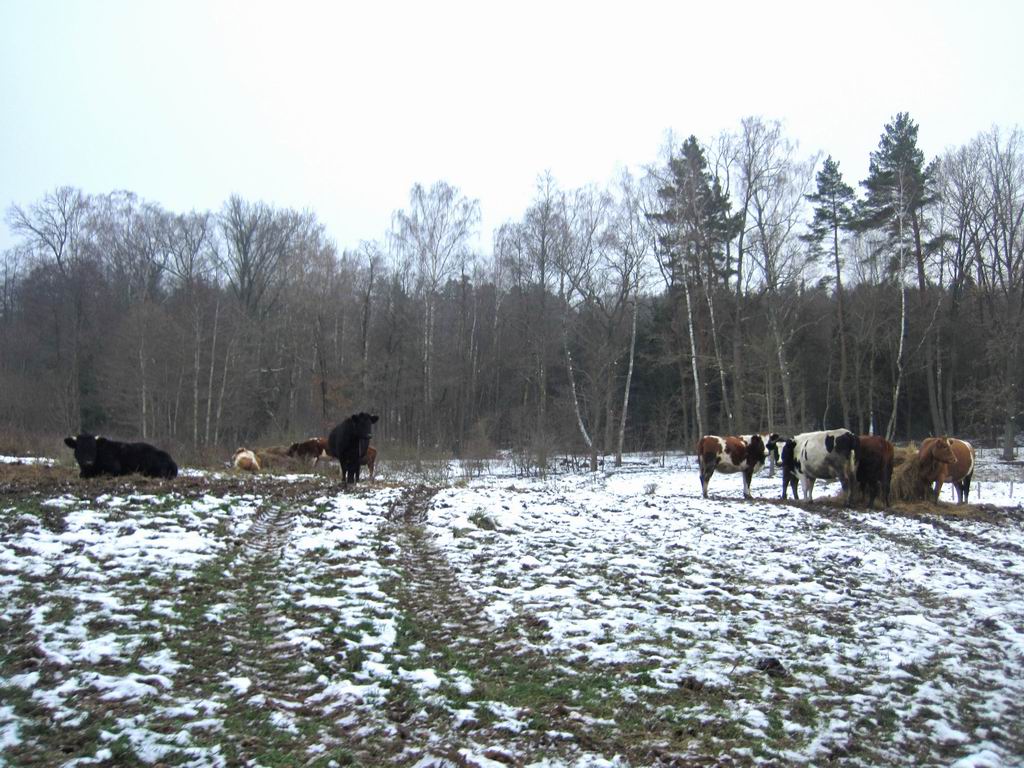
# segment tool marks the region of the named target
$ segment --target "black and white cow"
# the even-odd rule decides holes
[[[846,429],[834,429],[799,434],[792,438],[776,441],[769,445],[769,450],[778,451],[781,444],[781,462],[783,469],[783,481],[782,498],[787,499],[787,491],[791,486],[794,499],[798,499],[796,485],[799,479],[804,500],[812,500],[815,479],[836,479],[840,481],[844,495],[844,504],[848,505],[856,473],[856,454],[859,443],[858,436]]]
[[[138,473],[151,477],[173,479],[178,473],[177,466],[169,454],[147,443],[126,443],[86,434],[80,434],[75,437],[66,437],[64,443],[74,450],[75,458],[80,468],[80,478],[90,478],[102,475],[110,475],[117,476]]]

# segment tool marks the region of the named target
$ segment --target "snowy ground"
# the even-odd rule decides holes
[[[444,471],[454,481],[439,489],[405,481],[342,494],[332,478],[296,476],[252,481],[249,492],[221,483],[222,474],[189,473],[191,485],[148,483],[95,493],[83,481],[55,494],[0,494],[0,765],[156,764],[193,765],[617,766],[735,764],[1010,766],[1024,763],[1024,524],[1021,470],[984,455],[971,498],[987,506],[966,515],[916,516],[777,502],[780,478],[755,478],[753,503],[741,500],[739,476],[715,476],[706,501],[689,458],[632,457],[622,469],[519,480],[503,465],[467,482],[457,466]]]

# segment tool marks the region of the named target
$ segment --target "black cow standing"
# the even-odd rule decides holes
[[[137,472],[150,477],[171,479],[177,476],[178,468],[169,454],[147,443],[126,443],[86,434],[80,434],[76,437],[66,437],[64,443],[74,450],[75,458],[80,467],[80,478],[90,478],[102,475],[120,476]]]
[[[328,454],[338,459],[345,484],[358,482],[360,473],[360,465],[367,452],[372,434],[372,425],[378,421],[378,416],[360,412],[349,417],[335,427],[328,437]]]

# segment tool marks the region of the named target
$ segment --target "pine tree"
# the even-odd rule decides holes
[[[847,388],[848,372],[848,350],[847,346],[844,299],[839,241],[840,230],[850,230],[853,225],[853,206],[855,202],[854,189],[844,182],[838,164],[829,156],[825,161],[823,168],[816,176],[817,191],[805,196],[814,206],[814,214],[809,233],[802,238],[811,243],[815,250],[821,252],[823,240],[831,234],[832,258],[835,272],[837,304],[837,330],[840,354],[839,393],[843,422],[843,426],[849,426],[849,400]]]
[[[663,207],[661,211],[649,216],[662,225],[659,242],[663,269],[674,283],[684,276],[714,284],[728,279],[725,245],[736,235],[738,226],[737,217],[730,214],[731,202],[722,190],[719,180],[709,172],[706,157],[696,137],[691,135],[682,145],[680,153],[669,160],[665,184],[657,191]]]
[[[908,113],[901,112],[885,127],[876,152],[871,153],[868,178],[861,182],[867,192],[865,200],[858,208],[858,226],[865,230],[877,229],[885,232],[890,253],[890,268],[898,277],[901,293],[901,334],[893,408],[889,431],[892,432],[902,373],[902,353],[906,327],[906,291],[903,279],[908,254],[913,255],[918,285],[921,311],[925,312],[928,288],[925,265],[926,254],[935,246],[924,242],[925,212],[928,206],[936,201],[935,182],[938,166],[934,162],[926,166],[923,152],[917,147],[918,125],[912,121]],[[922,341],[925,353],[924,371],[933,432],[940,435],[947,431],[947,420],[937,392],[935,338],[927,338]]]
[[[914,253],[917,263],[919,287],[923,290],[925,285],[924,260],[924,247],[922,243],[923,209],[937,198],[933,190],[933,180],[936,170],[934,164],[926,166],[923,152],[917,147],[918,125],[912,121],[908,113],[901,112],[887,125],[880,139],[878,150],[870,154],[869,177],[861,182],[866,191],[866,197],[857,209],[857,227],[863,230],[881,229],[887,233],[889,246],[894,255],[902,249],[904,253]]]

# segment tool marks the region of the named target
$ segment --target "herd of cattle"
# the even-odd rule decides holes
[[[715,472],[742,473],[744,498],[751,499],[750,481],[769,458],[782,467],[782,499],[786,499],[790,490],[796,500],[798,480],[804,500],[811,500],[815,481],[837,479],[842,487],[844,503],[848,505],[856,487],[872,508],[880,493],[885,506],[891,505],[895,457],[894,444],[878,436],[857,435],[845,428],[799,434],[789,439],[773,433],[721,437],[707,434],[698,442],[697,453],[703,497],[708,497],[708,485]],[[975,464],[974,450],[968,442],[943,436],[924,439],[918,451],[901,465],[903,485],[918,490],[901,495],[937,500],[944,482],[952,482],[959,503],[967,503]],[[64,439],[73,450],[83,478],[138,473],[151,477],[171,479],[177,475],[178,467],[168,453],[146,443],[126,443],[85,434]],[[322,459],[338,459],[345,485],[359,481],[361,467],[366,465],[373,480],[377,450],[369,445],[377,416],[363,412],[352,415],[334,428],[327,438],[315,437],[280,449],[284,456],[317,464]],[[262,470],[270,454],[240,448],[234,453],[233,464],[236,469],[254,472]]]
[[[800,433],[789,439],[773,433],[722,437],[707,434],[698,442],[697,453],[702,491],[705,498],[708,494],[708,483],[715,472],[742,473],[744,498],[751,498],[750,486],[751,478],[769,458],[782,467],[782,500],[792,490],[793,498],[797,499],[797,480],[804,500],[812,500],[815,480],[840,480],[844,504],[849,505],[855,487],[872,507],[880,492],[885,506],[891,505],[896,450],[892,443],[878,436],[853,434],[848,428]],[[915,455],[907,456],[900,467],[904,475],[901,487],[910,488],[902,500],[937,499],[945,482],[953,483],[959,504],[968,502],[975,464],[974,448],[967,441],[946,437],[931,437],[924,440]]]
[[[154,478],[173,479],[179,474],[177,465],[168,453],[147,443],[128,443],[87,434],[65,438],[65,444],[72,449],[83,479],[103,475],[117,476],[137,473]],[[315,465],[322,458],[337,458],[345,484],[358,482],[361,466],[367,466],[372,480],[377,451],[369,445],[372,435],[372,425],[378,421],[378,416],[360,412],[349,417],[336,426],[327,438],[314,438],[293,444],[283,451],[283,455],[300,460],[313,459]],[[234,454],[233,464],[236,468],[255,472],[261,469],[259,453],[240,447]]]

